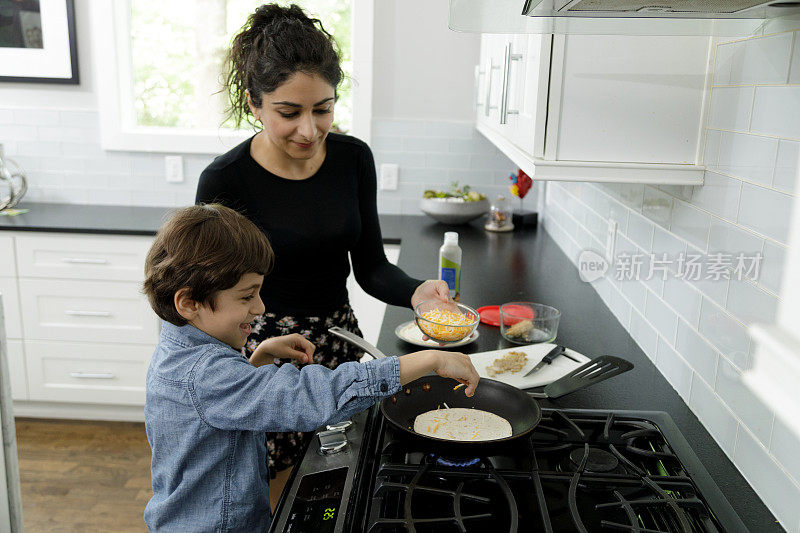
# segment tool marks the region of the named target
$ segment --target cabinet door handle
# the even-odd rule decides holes
[[[474,72],[474,83],[475,103],[476,107],[480,107],[484,105],[480,100],[479,96],[480,86],[480,76],[485,74],[485,70],[480,70],[480,65],[476,65]]]
[[[95,317],[109,317],[113,315],[110,312],[104,311],[93,311],[71,310],[66,310],[65,314],[72,316]]]
[[[491,89],[492,81],[492,72],[494,69],[492,58],[490,58],[488,67],[486,71],[486,75],[487,79],[486,86],[485,98],[484,111],[485,116],[489,116],[490,112]]]
[[[62,262],[76,264],[107,264],[109,260],[105,259],[83,258],[74,258],[66,257],[62,258]]]
[[[111,379],[115,378],[115,374],[111,373],[103,373],[81,372],[70,372],[69,376],[73,378],[84,379]]]
[[[507,118],[509,114],[518,114],[519,110],[508,110],[508,101],[510,78],[511,61],[522,60],[522,54],[512,54],[512,44],[507,42],[505,49],[503,69],[503,80],[500,105],[500,124],[507,124]]]

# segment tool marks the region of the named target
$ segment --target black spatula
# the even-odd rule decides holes
[[[605,355],[595,358],[555,381],[547,385],[542,393],[528,392],[531,396],[538,398],[557,398],[628,371],[635,366],[628,361],[617,357]]]

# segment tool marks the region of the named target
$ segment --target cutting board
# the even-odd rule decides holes
[[[468,354],[481,377],[501,381],[522,389],[546,385],[556,380],[589,361],[589,358],[573,350],[566,348],[565,353],[581,362],[576,362],[566,357],[562,354],[555,358],[553,362],[527,377],[522,377],[530,370],[551,350],[555,348],[554,344],[545,343],[521,346],[499,350]],[[486,370],[486,366],[491,366],[495,359],[511,351],[524,352],[527,356],[527,363],[521,371],[514,373],[508,372],[502,373],[490,378]]]

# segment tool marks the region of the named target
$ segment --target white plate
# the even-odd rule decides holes
[[[433,340],[422,340],[423,333],[413,320],[399,325],[395,330],[395,334],[400,339],[415,345],[426,347],[431,347],[439,349],[444,349],[462,346],[470,343],[479,337],[479,333],[477,329],[473,332],[471,336],[454,343],[450,343],[443,346],[438,342]]]
[[[493,351],[468,354],[481,377],[501,381],[522,389],[546,385],[562,377],[590,360],[589,358],[568,348],[564,350],[566,354],[578,360],[578,362],[572,360],[562,354],[555,358],[551,364],[545,366],[530,376],[522,377],[530,370],[552,349],[557,345],[545,343],[528,345]],[[495,359],[511,351],[524,352],[527,356],[527,361],[524,367],[517,373],[505,372],[490,378],[485,368],[492,365]]]

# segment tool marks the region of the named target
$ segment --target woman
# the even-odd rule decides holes
[[[338,86],[343,76],[335,44],[318,19],[311,19],[296,5],[287,8],[269,4],[258,7],[234,39],[228,57],[228,85],[232,114],[237,124],[250,115],[263,126],[253,137],[217,159],[201,174],[196,197],[196,203],[220,202],[245,214],[268,236],[276,255],[274,270],[266,277],[260,294],[268,312],[256,320],[244,350],[248,356],[262,339],[299,332],[317,346],[313,361],[334,368],[340,363],[359,359],[360,351],[328,334],[328,327],[338,326],[361,335],[349,302],[345,284],[350,271],[349,252],[357,282],[370,294],[389,304],[409,307],[429,298],[450,299],[445,281],[413,279],[387,261],[383,249],[376,204],[376,178],[373,157],[367,145],[356,138],[330,132]],[[302,451],[303,433],[281,433],[268,435],[271,474],[270,495],[273,509],[294,463]]]

